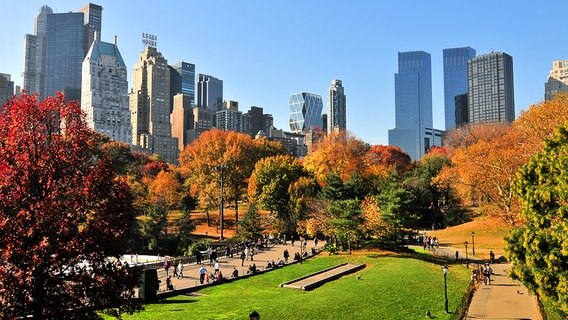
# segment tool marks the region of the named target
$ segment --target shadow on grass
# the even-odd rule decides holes
[[[165,305],[170,304],[187,304],[191,303],[198,302],[198,300],[193,300],[177,299],[173,298],[175,299],[166,299],[155,302],[155,304],[161,304]]]

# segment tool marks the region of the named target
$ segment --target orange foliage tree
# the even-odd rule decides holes
[[[360,140],[345,132],[333,132],[322,139],[315,147],[315,151],[310,154],[305,158],[304,163],[305,168],[314,174],[317,180],[321,183],[330,174],[335,174],[344,181],[348,179],[355,172],[362,172],[364,165],[363,157],[369,149],[368,145]]]
[[[365,173],[375,176],[387,177],[388,173],[396,170],[399,174],[407,171],[411,168],[412,164],[410,156],[398,147],[394,146],[378,145],[373,145],[367,152],[364,157],[364,161],[366,166]]]

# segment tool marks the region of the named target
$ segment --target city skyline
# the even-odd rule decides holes
[[[426,51],[432,55],[433,127],[444,130],[443,49],[469,46],[476,49],[478,54],[486,54],[493,50],[510,53],[515,63],[515,114],[544,98],[544,87],[552,61],[568,59],[568,50],[559,43],[550,46],[543,35],[556,28],[562,30],[562,14],[568,3],[533,5],[506,1],[497,4],[482,0],[475,6],[444,1],[437,3],[376,3],[372,1],[358,1],[337,11],[340,1],[306,3],[294,1],[288,4],[254,1],[222,1],[211,3],[164,1],[162,10],[129,2],[114,2],[106,0],[92,2],[103,7],[102,41],[111,42],[114,35],[118,35],[118,43],[129,72],[129,89],[132,88],[131,72],[142,49],[141,35],[144,31],[158,36],[158,48],[171,63],[183,61],[195,64],[197,73],[209,74],[224,81],[224,100],[237,100],[243,111],[254,105],[263,107],[266,113],[272,114],[276,128],[287,130],[289,115],[288,101],[291,94],[298,92],[311,92],[325,96],[331,79],[342,79],[349,99],[347,125],[348,130],[364,141],[373,144],[388,144],[388,130],[394,127],[394,81],[392,76],[396,71],[397,53],[407,51]],[[13,47],[0,53],[0,72],[9,74],[16,85],[21,85],[24,34],[33,34],[33,22],[43,4],[47,4],[57,13],[80,10],[88,2],[64,1],[31,1],[20,3],[9,2],[4,5],[0,18],[7,27],[0,30],[0,39]],[[218,25],[207,23],[207,14],[184,15],[188,12],[217,12],[221,21],[232,21]],[[303,8],[292,25],[282,12],[289,6]],[[511,12],[512,19],[502,19],[502,11]],[[533,18],[546,16],[546,22]],[[339,11],[344,19],[336,19]],[[325,40],[334,36],[334,42]],[[494,11],[487,10],[489,3]]]

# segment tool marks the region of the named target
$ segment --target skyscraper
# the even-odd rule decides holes
[[[327,126],[327,132],[340,131],[346,131],[346,97],[344,93],[344,88],[341,80],[333,80],[329,88],[328,95],[328,103]]]
[[[415,51],[411,52],[398,52],[398,73],[395,74],[395,128],[389,131],[389,145],[398,146],[410,155],[413,160],[417,160],[421,158],[434,143],[434,142],[427,133],[427,129],[433,130],[432,109],[431,55],[423,51]]]
[[[95,38],[100,39],[102,12],[102,7],[94,4],[88,4],[78,12],[60,13],[53,13],[52,9],[47,6],[41,7],[40,12],[35,21],[34,35],[25,35],[24,56],[23,89],[30,93],[39,93],[41,98],[53,95],[58,91],[62,91],[69,100],[81,100],[81,78],[82,63],[86,53]]]
[[[190,96],[190,101],[191,107],[195,106],[195,65],[190,63],[184,62],[183,61],[170,66],[170,95],[172,103],[173,101],[173,97],[177,94],[181,93]]]
[[[11,81],[11,76],[8,74],[0,73],[0,108],[2,107],[7,100],[11,99],[14,95],[14,83],[15,82]]]
[[[197,98],[197,104],[199,108],[207,109],[213,112],[221,110],[223,105],[223,81],[214,77],[207,75],[203,74],[198,75],[197,91],[198,89]]]
[[[100,41],[101,37],[102,12],[103,8],[99,5],[89,3],[79,10],[79,12],[82,12],[84,16],[84,26],[83,30],[84,34],[84,41],[83,46],[85,54],[88,52],[94,40]]]
[[[170,74],[167,61],[155,47],[146,47],[142,53],[134,68],[133,77],[133,87],[130,94],[130,109],[132,117],[132,145],[145,152],[158,154],[169,162],[176,163],[178,158],[178,140],[172,137],[172,131],[170,119]]]
[[[178,139],[178,148],[180,152],[184,149],[185,145],[189,144],[188,137],[188,130],[189,130],[193,120],[193,116],[191,104],[191,96],[183,93],[179,93],[174,96],[172,106],[173,104],[173,111],[171,115],[172,131],[172,137],[173,137]]]
[[[470,124],[485,123],[511,123],[515,117],[513,72],[513,60],[511,56],[505,53],[499,52],[494,52],[487,54],[478,56],[472,59],[468,63],[468,119]]]
[[[568,92],[568,60],[561,60],[559,61],[553,61],[553,66],[549,74],[547,83],[545,83],[545,100],[549,100],[553,99],[555,95],[559,92]]]
[[[43,84],[43,67],[45,37],[47,29],[47,15],[53,14],[52,9],[46,5],[40,7],[40,11],[34,22],[34,34],[26,34],[24,40],[24,71],[22,74],[22,88],[29,93],[38,93],[42,90]]]
[[[322,114],[323,104],[321,96],[310,93],[303,92],[291,95],[289,102],[290,112],[290,116],[289,123],[291,131],[295,133],[300,133],[312,129],[322,127]]]
[[[81,108],[85,113],[88,126],[98,132],[108,136],[112,139],[130,144],[132,143],[132,135],[131,116],[129,107],[127,69],[117,46],[115,37],[115,43],[110,43],[94,40],[83,62],[82,71],[82,87]]]
[[[475,49],[468,47],[463,47],[459,48],[443,49],[444,88],[444,99],[445,121],[445,129],[450,130],[456,128],[456,112],[455,97],[458,95],[467,93],[468,89],[467,72],[467,62],[471,59],[475,57],[476,53]]]

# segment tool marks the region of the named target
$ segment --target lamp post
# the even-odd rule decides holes
[[[475,233],[473,232],[471,232],[472,240],[472,255],[475,255],[475,246],[474,237]]]
[[[223,194],[224,194],[223,190],[224,184],[223,185],[224,169],[226,168],[226,164],[225,163],[221,163],[220,165],[212,167],[214,168],[212,169],[219,171],[220,175],[220,209],[219,213],[220,217],[220,239],[223,240],[224,238],[223,234],[224,226],[224,199]]]
[[[447,279],[448,267],[447,265],[443,265],[442,270],[444,277],[444,286],[445,304],[445,312],[448,313],[449,313],[448,306],[447,285]]]
[[[464,243],[466,251],[466,267],[469,268],[468,253],[468,243],[466,240]]]
[[[303,242],[304,240],[302,236],[300,236],[300,263],[303,264]]]

